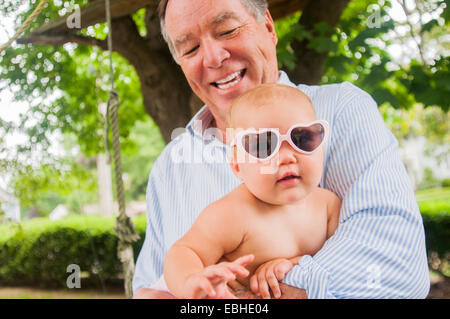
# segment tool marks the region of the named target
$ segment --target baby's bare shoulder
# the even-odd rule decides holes
[[[336,194],[329,190],[321,188],[317,188],[316,190],[316,194],[314,194],[318,197],[316,198],[317,202],[322,202],[324,205],[326,209],[327,215],[329,220],[332,219],[334,220],[339,218],[339,214],[341,206],[341,200]]]
[[[213,215],[217,218],[232,219],[238,218],[242,218],[246,211],[251,211],[253,205],[248,195],[244,186],[240,185],[235,189],[221,198],[207,206],[201,214],[206,214]]]
[[[339,200],[339,198],[336,194],[329,190],[323,188],[317,187],[312,191],[311,195],[313,195],[315,199],[320,199],[328,203],[328,202],[332,202],[338,200]]]
[[[337,195],[331,191],[326,189],[317,187],[311,194],[314,203],[320,203],[320,204],[327,212],[329,214],[336,211],[339,211],[341,205],[341,201],[339,197]]]

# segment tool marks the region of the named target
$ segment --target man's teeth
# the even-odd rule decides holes
[[[241,77],[240,76],[241,71],[238,71],[234,73],[223,79],[216,82],[216,85],[221,89],[226,89],[236,84],[240,81]]]
[[[230,81],[234,78],[240,74],[240,71],[238,71],[234,73],[229,75],[229,76],[223,79],[216,82],[218,84],[222,84]]]

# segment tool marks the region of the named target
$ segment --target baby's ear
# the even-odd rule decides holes
[[[234,174],[239,178],[240,178],[240,169],[239,164],[237,160],[237,154],[236,147],[234,146],[231,152],[230,159],[230,166],[233,171]]]

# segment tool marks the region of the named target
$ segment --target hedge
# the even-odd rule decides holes
[[[419,203],[419,207],[422,214],[425,232],[427,251],[430,256],[430,252],[436,252],[440,258],[448,259],[448,255],[450,254],[450,201],[426,201],[428,202]]]
[[[82,287],[95,285],[97,286],[115,283],[120,283],[121,265],[116,256],[117,239],[113,231],[114,219],[100,216],[71,216],[59,221],[52,221],[43,218],[35,219],[16,225],[0,225],[0,285],[26,285],[46,287],[66,287],[66,279],[71,274],[66,272],[67,267],[70,263],[79,265],[82,272]],[[422,213],[426,235],[427,253],[436,252],[441,256],[450,253],[450,203],[443,201],[439,203],[431,202],[419,204]],[[145,237],[145,229],[146,219],[144,215],[133,219],[137,231],[141,237],[139,241],[134,244],[134,256],[137,257]]]
[[[71,274],[66,272],[67,266],[71,264],[76,264],[80,266],[83,286],[99,286],[120,283],[121,264],[116,256],[117,240],[113,230],[114,219],[100,216],[84,216],[76,215],[57,221],[51,221],[45,218],[40,218],[14,225],[0,225],[0,285],[28,285],[46,287],[66,287],[66,279]],[[145,216],[140,216],[133,220],[141,237],[133,246],[136,259],[145,238]]]

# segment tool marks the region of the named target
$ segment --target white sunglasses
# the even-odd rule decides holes
[[[283,141],[287,141],[297,152],[308,155],[314,153],[327,140],[329,128],[328,122],[324,120],[318,120],[307,124],[296,124],[291,127],[285,135],[279,133],[279,130],[274,128],[267,128],[258,130],[250,129],[238,132],[230,145],[231,147],[236,146],[253,158],[257,160],[270,160],[279,150]]]

